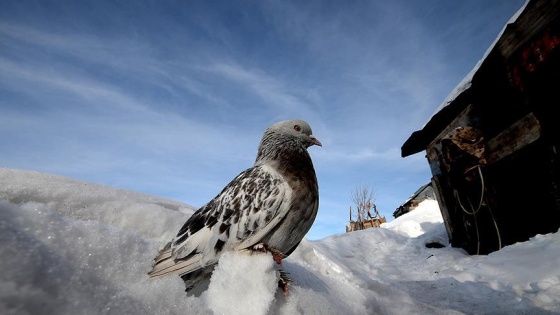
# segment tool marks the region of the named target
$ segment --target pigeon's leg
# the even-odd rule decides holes
[[[260,243],[257,244],[252,247],[253,251],[263,252],[264,253],[269,252],[273,255],[273,259],[280,267],[281,269],[282,265],[282,260],[285,256],[280,250],[270,247],[270,249],[267,245]]]
[[[273,248],[269,248],[269,250],[271,253],[273,257],[273,259],[282,269],[282,260],[285,256],[282,252],[277,249]]]
[[[289,295],[288,294],[288,286],[294,281],[289,277],[289,273],[282,270],[282,259],[286,257],[281,251],[272,247],[268,247],[266,244],[260,243],[253,246],[252,249],[253,251],[266,253],[269,252],[273,255],[273,259],[279,266],[279,270],[280,278],[278,281],[278,285],[282,290],[285,296]]]

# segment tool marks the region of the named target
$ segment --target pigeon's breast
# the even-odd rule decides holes
[[[291,199],[285,216],[275,229],[268,235],[268,239],[265,242],[271,247],[277,248],[284,253],[289,253],[304,237],[311,227],[317,215],[319,202],[318,187],[316,177],[314,171],[310,174],[306,174],[295,172],[283,174],[291,190]]]

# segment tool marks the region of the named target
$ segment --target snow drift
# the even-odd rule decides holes
[[[311,242],[304,240],[295,252],[284,261],[284,268],[295,281],[287,298],[276,288],[277,268],[268,254],[228,253],[222,257],[206,291],[197,296],[186,296],[181,278],[175,276],[149,280],[147,274],[156,251],[169,240],[194,210],[193,206],[162,198],[84,182],[59,176],[29,171],[0,169],[0,314],[314,314],[517,314],[551,314],[560,312],[560,233],[536,236],[527,242],[515,244],[486,256],[469,256],[463,251],[449,246],[439,210],[435,201],[424,201],[416,210],[378,228],[338,235]],[[441,243],[444,248],[426,248],[425,243]]]

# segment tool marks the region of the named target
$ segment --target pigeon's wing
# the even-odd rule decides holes
[[[192,215],[183,226],[168,248],[164,248],[158,257],[160,261],[156,262],[150,276],[156,276],[170,274],[185,274],[216,263],[223,249],[242,249],[250,247],[256,244],[276,226],[285,216],[289,208],[292,190],[281,175],[268,165],[263,165],[248,169],[240,174],[225,187],[222,192]]]
[[[234,236],[234,240],[231,244],[234,249],[239,250],[251,247],[261,242],[265,236],[275,229],[284,219],[291,207],[293,191],[283,176],[278,173],[273,167],[266,165],[255,168],[255,173],[258,180],[253,185],[249,179],[246,184],[250,187],[244,194],[243,201],[236,214],[239,218],[234,217],[232,227],[234,228],[230,231]]]

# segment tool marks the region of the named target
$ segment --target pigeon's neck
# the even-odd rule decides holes
[[[281,173],[285,175],[300,177],[315,178],[314,168],[313,167],[312,162],[307,150],[302,143],[295,139],[287,137],[282,137],[272,133],[273,134],[265,134],[259,146],[255,166],[258,166],[268,164],[276,168]],[[313,174],[306,174],[310,172]]]

